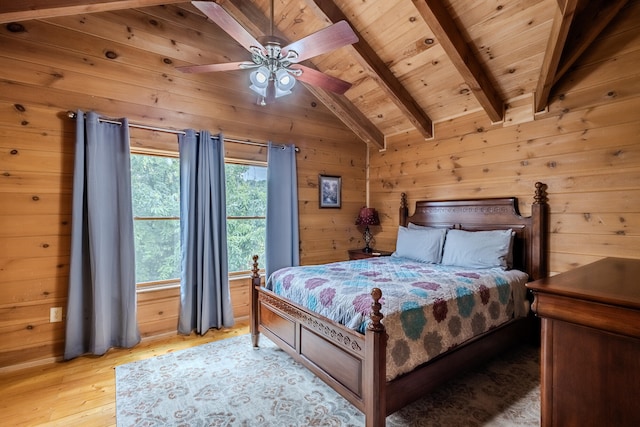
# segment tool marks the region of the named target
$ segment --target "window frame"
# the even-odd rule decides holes
[[[137,292],[148,292],[167,289],[180,288],[180,277],[171,279],[141,282],[136,282],[136,286]],[[179,159],[179,152],[167,150],[130,146],[130,154],[172,158]],[[225,156],[224,161],[225,164],[233,164],[251,166],[268,167],[268,162],[260,160],[251,160]],[[252,272],[250,268],[248,270],[228,272],[229,280],[251,277]],[[262,219],[266,220],[266,212],[264,216],[227,216],[227,221],[232,220],[243,220]],[[180,217],[138,217],[134,216],[132,221],[141,220],[180,220]],[[261,268],[259,272],[264,273],[264,268]]]

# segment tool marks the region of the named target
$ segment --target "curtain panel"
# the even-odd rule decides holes
[[[100,122],[98,115],[92,111],[86,115],[78,110],[77,119],[73,190],[72,225],[70,270],[64,358],[69,359],[88,353],[98,355],[104,354],[111,347],[132,347],[140,341],[136,318],[136,294],[133,219],[131,189],[129,131],[128,121],[124,119],[118,124]]]
[[[224,146],[222,134],[212,138],[208,131],[202,131],[198,134],[193,129],[187,129],[184,135],[178,135],[180,162],[180,199],[182,264],[180,306],[178,333],[189,334],[194,330],[199,334],[205,334],[208,329],[233,326],[234,320],[229,289],[228,270],[225,175],[224,162]]]
[[[296,153],[294,145],[275,145],[269,142],[268,151],[267,180],[267,212],[266,216],[265,269],[267,277],[273,272],[281,268],[299,265],[299,233]]]

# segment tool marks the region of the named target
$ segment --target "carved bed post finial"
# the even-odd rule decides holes
[[[258,255],[253,255],[252,260],[253,258],[253,265],[251,270],[252,272],[252,279],[259,277],[259,274]]]
[[[535,188],[534,203],[537,204],[546,204],[548,201],[547,194],[546,189],[547,191],[547,185],[543,183],[539,182],[535,182]]]
[[[369,324],[368,329],[376,332],[380,332],[385,330],[384,326],[381,322],[384,316],[380,311],[381,307],[380,300],[382,296],[382,291],[378,288],[372,288],[371,294],[373,301],[371,305],[372,310],[370,316],[372,322]]]
[[[549,222],[548,218],[550,209],[548,204],[547,189],[547,185],[541,182],[536,182],[535,187],[534,202],[532,206],[531,247],[529,249],[531,252],[530,256],[531,264],[527,266],[530,279],[535,280],[549,276],[549,271],[548,255],[549,249],[548,244],[549,230]]]
[[[407,199],[406,194],[405,192],[401,193],[401,198],[399,210],[399,224],[404,226],[408,225],[406,223],[408,215]]]
[[[259,345],[259,326],[260,322],[259,313],[259,293],[258,289],[261,285],[261,280],[259,272],[258,255],[252,255],[253,262],[251,280],[250,303],[251,310],[250,313],[250,331],[253,347],[258,349]]]

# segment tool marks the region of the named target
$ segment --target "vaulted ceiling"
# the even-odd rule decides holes
[[[274,0],[274,35],[293,42],[335,22],[347,20],[360,38],[357,43],[308,60],[303,64],[351,83],[352,87],[342,96],[305,84],[308,90],[362,140],[374,147],[384,147],[385,137],[416,130],[426,138],[433,137],[433,123],[447,120],[472,112],[483,111],[492,122],[508,122],[516,116],[509,113],[513,105],[523,106],[530,116],[546,107],[554,86],[625,4],[625,0],[317,0]],[[168,0],[31,0],[0,3],[0,23],[8,24],[25,20],[131,9],[149,10],[150,23],[154,17],[178,21],[188,16],[199,21],[199,27],[172,34],[171,42],[182,52],[172,59],[177,66],[248,60],[250,55],[188,2]],[[270,32],[271,0],[219,0],[219,4],[256,38]],[[212,79],[214,73],[193,77],[200,79]],[[205,53],[202,40],[218,40],[208,44]],[[240,69],[224,73],[248,73]],[[117,12],[110,15],[117,21]]]

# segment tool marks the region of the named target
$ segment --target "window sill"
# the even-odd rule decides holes
[[[164,290],[180,288],[180,281],[168,281],[166,282],[148,283],[138,284],[136,289],[136,293],[142,293],[159,291]],[[250,272],[244,272],[240,273],[234,273],[229,276],[229,282],[245,280],[251,279],[252,275]],[[260,271],[260,277],[264,279],[264,271]]]

